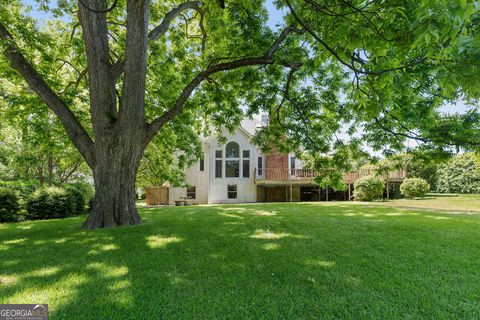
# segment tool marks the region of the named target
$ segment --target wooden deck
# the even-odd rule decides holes
[[[291,184],[295,185],[300,184],[308,184],[313,183],[313,179],[317,176],[317,171],[310,169],[295,169],[291,170],[285,169],[264,169],[259,173],[255,167],[256,184],[262,185],[277,184],[283,185],[284,184]],[[344,178],[345,183],[350,184],[354,183],[358,179],[362,177],[375,174],[375,169],[362,169],[357,171],[344,174],[343,180]],[[390,173],[386,176],[378,176],[388,182],[400,182],[404,180],[406,176],[406,170],[399,170]]]

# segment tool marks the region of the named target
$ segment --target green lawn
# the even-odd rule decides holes
[[[49,303],[52,319],[198,319],[202,318],[255,319],[316,319],[320,318],[367,319],[475,319],[480,317],[480,214],[453,214],[372,206],[341,202],[337,203],[263,204],[227,206],[203,206],[142,209],[144,224],[137,226],[84,232],[79,227],[84,217],[53,221],[30,222],[0,225],[0,303]]]
[[[447,194],[428,194],[425,198],[415,199],[401,199],[389,201],[386,205],[401,206],[413,207],[437,210],[464,211],[480,212],[480,194],[465,194],[461,195]]]

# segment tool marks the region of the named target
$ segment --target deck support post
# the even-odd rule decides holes
[[[328,202],[329,201],[328,192],[328,187],[324,188],[326,189],[326,201]]]
[[[387,200],[389,200],[389,181],[387,177],[386,182],[386,190]]]
[[[348,201],[351,201],[351,184],[349,181],[348,188]]]
[[[293,202],[293,196],[292,183],[290,183],[290,202]]]

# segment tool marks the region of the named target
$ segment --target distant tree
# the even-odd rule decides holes
[[[46,184],[50,185],[67,183],[73,179],[90,175],[91,172],[78,151],[73,145],[66,134],[57,118],[46,109],[42,107],[42,103],[34,97],[33,101],[19,101],[12,99],[11,103],[23,103],[22,107],[11,108],[0,100],[0,120],[4,137],[0,146],[0,161],[3,165],[0,169],[0,178],[6,180],[19,180],[35,182],[40,185]],[[0,83],[0,90],[5,88]]]
[[[173,1],[116,0],[109,3],[103,0],[58,1],[57,5],[50,8],[49,1],[39,1],[43,9],[60,18],[43,26],[25,14],[25,4],[19,0],[0,0],[0,40],[4,58],[0,60],[1,79],[16,84],[22,77],[31,89],[58,117],[73,143],[92,170],[95,181],[96,195],[92,211],[85,223],[86,228],[110,227],[141,222],[135,204],[135,179],[144,151],[156,135],[175,122],[231,128],[243,117],[242,106],[247,106],[249,115],[268,109],[275,121],[259,135],[259,141],[266,136],[292,150],[303,148],[317,157],[317,166],[343,165],[347,146],[337,138],[344,122],[362,126],[368,137],[363,139],[376,147],[400,146],[399,140],[411,137],[442,146],[463,145],[471,149],[480,145],[475,111],[468,116],[444,117],[437,110],[444,100],[455,99],[461,94],[478,98],[479,67],[478,62],[478,7],[475,2],[411,0],[398,2],[354,1],[276,0],[277,7],[286,9],[285,21],[277,32],[269,29],[263,1],[243,0],[222,1],[214,0],[177,2]],[[323,180],[338,181],[339,172],[331,172]],[[385,140],[385,131],[396,139]]]
[[[454,156],[446,163],[438,168],[438,172],[437,191],[447,193],[480,193],[480,163],[478,155],[479,154],[469,153]]]

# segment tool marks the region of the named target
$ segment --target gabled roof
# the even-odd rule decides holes
[[[247,132],[250,136],[253,136],[259,128],[259,127],[263,126],[263,124],[260,120],[254,119],[245,119],[241,121],[240,128]]]
[[[253,137],[255,135],[256,131],[264,125],[261,120],[253,119],[245,119],[241,121],[240,126],[238,126],[238,129],[242,132],[249,138]],[[215,138],[214,136],[210,136],[208,137],[203,137],[202,142],[208,143],[210,141]]]

